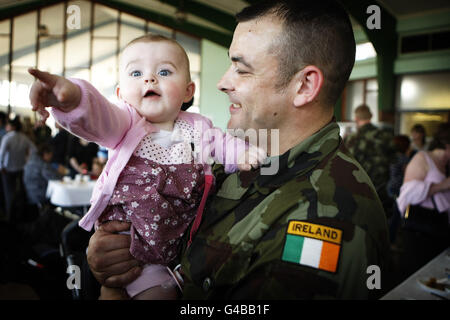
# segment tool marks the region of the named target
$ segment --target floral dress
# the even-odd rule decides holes
[[[130,252],[137,259],[146,263],[166,265],[175,258],[181,238],[192,221],[195,217],[197,208],[202,196],[204,185],[204,174],[203,165],[194,163],[191,143],[198,143],[199,137],[191,126],[183,120],[177,120],[174,125],[174,132],[171,137],[177,136],[179,141],[166,148],[154,142],[151,135],[146,136],[137,147],[118,179],[112,196],[107,207],[100,218],[99,223],[112,220],[131,222],[131,241]]]

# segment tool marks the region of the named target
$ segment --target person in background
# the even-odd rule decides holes
[[[92,169],[90,173],[90,178],[93,180],[95,180],[99,178],[103,170],[106,163],[107,162],[104,162],[98,158],[96,158],[93,160]]]
[[[426,141],[426,131],[424,126],[420,124],[415,124],[411,129],[412,148],[417,151],[424,151],[428,150],[428,144]]]
[[[47,185],[49,180],[61,179],[65,175],[69,173],[67,168],[61,165],[56,169],[52,168],[51,161],[53,154],[53,148],[48,144],[42,144],[37,146],[37,153],[32,153],[24,167],[23,180],[29,204],[36,205],[41,208],[47,201],[46,196]]]
[[[28,157],[31,153],[36,152],[36,148],[33,142],[26,135],[21,132],[22,125],[19,117],[14,117],[16,118],[8,120],[6,127],[7,133],[2,139],[0,147],[0,165],[5,203],[6,220],[9,221],[11,218],[11,211],[15,197],[19,196],[24,190],[22,179],[23,177],[23,169]]]
[[[387,192],[389,196],[393,201],[392,211],[390,221],[390,236],[391,244],[395,242],[397,231],[401,221],[401,217],[395,200],[398,196],[403,182],[405,170],[407,165],[416,152],[416,151],[411,148],[409,136],[404,135],[398,135],[394,137],[394,144],[396,148],[396,160],[390,166],[390,177],[387,186]]]
[[[7,116],[5,112],[1,111],[0,112],[0,142],[2,138],[7,132],[6,129]]]
[[[0,112],[0,144],[3,137],[7,132],[6,129],[7,116],[5,112],[1,111]],[[5,207],[5,202],[4,198],[3,185],[0,177],[0,219],[4,217],[5,215],[4,211]],[[1,173],[0,176],[1,178]]]
[[[37,145],[49,143],[52,139],[51,132],[51,128],[44,123],[46,122],[40,121],[36,121],[33,128],[34,142]]]
[[[397,199],[397,204],[400,212],[405,219],[405,225],[403,229],[405,248],[404,266],[412,272],[449,246],[450,184],[449,170],[450,162],[450,122],[440,125],[431,143],[428,151],[419,151],[411,160],[406,168],[403,185],[401,186],[400,193]]]
[[[81,138],[72,135],[69,145],[68,150],[68,154],[70,170],[70,174],[73,179],[77,174],[85,175],[90,173],[92,169],[93,160],[97,157],[98,145]]]
[[[21,121],[22,129],[21,127],[21,132],[27,136],[34,144],[36,144],[35,141],[34,130],[34,126],[29,116],[24,116],[22,120]]]
[[[393,201],[388,197],[386,189],[389,178],[389,167],[395,158],[395,148],[393,142],[393,136],[389,131],[379,129],[371,123],[372,114],[368,105],[362,104],[356,108],[354,112],[357,131],[355,134],[349,136],[345,142],[346,146],[355,158],[362,166],[369,176],[385,209],[388,213]]]
[[[105,165],[108,159],[108,149],[104,147],[100,146],[99,147],[96,159],[100,164]]]
[[[55,136],[51,139],[50,144],[53,149],[52,166],[56,169],[61,165],[67,167],[69,162],[68,155],[68,150],[69,142],[71,135],[62,127],[55,121],[55,126],[58,131]]]
[[[390,166],[390,178],[387,185],[387,191],[389,196],[394,199],[399,195],[401,187],[403,183],[404,175],[407,165],[416,153],[417,151],[411,148],[411,143],[409,137],[405,135],[396,135],[393,139],[396,151],[396,158],[394,162]]]

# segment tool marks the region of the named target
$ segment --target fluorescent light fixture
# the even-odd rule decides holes
[[[406,79],[404,79],[401,83],[401,99],[404,101],[408,101],[413,100],[417,97],[418,93],[418,86],[416,82],[412,80]]]

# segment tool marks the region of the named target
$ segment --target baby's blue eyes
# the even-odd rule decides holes
[[[157,73],[162,76],[169,76],[171,73],[169,70],[165,69],[162,70]]]
[[[166,69],[165,69],[158,71],[158,75],[165,77],[170,75],[172,72]],[[131,72],[130,71],[130,76],[133,77],[139,77],[143,75],[142,72],[136,70]]]

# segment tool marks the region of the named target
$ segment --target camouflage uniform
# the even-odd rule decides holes
[[[345,143],[350,152],[366,171],[373,183],[380,197],[384,196],[386,192],[386,188],[390,175],[389,170],[390,164],[395,160],[395,147],[393,141],[393,135],[389,132],[385,130],[381,130],[370,123],[358,128],[358,132],[350,136],[346,139]]]
[[[279,157],[280,165],[277,175],[259,175],[258,171],[235,173],[224,177],[218,176],[218,193],[209,199],[202,223],[190,247],[184,249],[181,262],[185,281],[183,299],[262,299],[368,298],[369,292],[366,285],[367,277],[367,266],[375,264],[383,268],[388,248],[387,225],[381,204],[367,175],[347,151],[340,138],[338,125],[334,120],[320,131]],[[325,271],[294,262],[284,261],[287,228],[290,221],[308,222],[318,226],[327,226],[343,232],[336,272]]]

